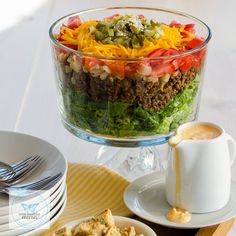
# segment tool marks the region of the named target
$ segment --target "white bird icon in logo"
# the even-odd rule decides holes
[[[22,203],[22,205],[21,203],[22,207],[26,213],[31,214],[36,212],[36,209],[39,204],[40,203],[34,203],[30,204]]]

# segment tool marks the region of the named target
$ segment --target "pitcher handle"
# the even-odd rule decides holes
[[[229,148],[230,158],[231,164],[231,166],[234,161],[236,156],[236,143],[234,139],[228,134],[226,134],[226,136]]]

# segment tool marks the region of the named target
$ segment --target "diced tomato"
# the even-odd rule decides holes
[[[166,70],[166,73],[171,73],[178,69],[180,62],[181,58],[177,58],[179,57],[172,59],[159,59],[151,61],[150,64],[152,67],[154,71],[154,73],[159,75],[160,74],[164,73]],[[149,57],[168,56],[178,54],[181,52],[173,48],[171,48],[167,50],[163,49],[157,49],[152,52],[148,55]]]
[[[191,67],[198,68],[200,67],[204,58],[206,51],[206,49],[204,48],[196,52],[192,53],[189,55],[187,55],[181,56],[177,58],[179,65],[180,70],[183,72],[187,72]],[[182,52],[187,51],[186,49],[181,49]]]
[[[135,73],[139,67],[139,64],[137,63],[130,63],[126,65],[125,66],[125,70],[124,68],[125,71],[124,72],[126,76],[127,76],[131,75]]]
[[[193,56],[195,57],[195,61],[194,65],[197,69],[198,68],[201,66],[202,62],[204,59],[206,53],[206,49],[204,48],[199,51],[194,53]]]
[[[62,40],[61,36],[62,38],[62,33],[60,32],[56,37],[57,40],[60,41]]]
[[[125,65],[122,63],[106,63],[106,65],[110,68],[111,72],[113,75],[117,75],[123,77],[124,77],[125,71]]]
[[[179,54],[180,51],[177,50],[173,48],[171,48],[167,50],[160,48],[158,49],[157,49],[148,54],[147,57],[154,57],[167,56],[172,55]],[[154,63],[155,65],[155,60]],[[163,60],[162,61],[163,63]]]
[[[167,50],[166,51],[163,55],[167,56],[172,55],[179,54],[179,51],[173,48],[171,48]]]
[[[65,46],[70,48],[76,50],[78,49],[78,46],[77,45],[67,44],[62,44],[65,45]]]
[[[188,50],[184,47],[180,49],[179,48],[179,53],[186,52]]]
[[[141,20],[146,18],[145,17],[143,14],[139,14],[138,16]]]
[[[195,53],[195,54],[198,58],[199,59],[203,59],[206,53],[206,49],[204,48],[202,48],[202,49]]]
[[[173,64],[171,63],[165,63],[167,64],[158,65],[152,68],[152,75],[155,76],[160,77],[166,74],[170,74],[174,72],[175,70],[175,68]]]
[[[192,49],[197,47],[201,45],[204,41],[204,40],[199,38],[195,38],[190,41],[185,45],[187,49]]]
[[[181,64],[182,64],[184,57],[185,56],[178,56],[174,57],[171,61],[171,62],[175,68],[176,69],[178,69]],[[184,48],[174,51],[172,51],[172,55],[174,55],[178,53],[179,54],[184,52],[187,50]]]
[[[182,32],[180,33],[182,37],[183,38],[188,38],[189,36],[186,32]]]
[[[116,13],[118,14],[115,14],[111,16],[106,18],[107,20],[111,20],[115,17],[120,16],[120,14]]]
[[[185,30],[191,33],[195,33],[195,28],[194,30],[195,25],[193,24],[187,24],[184,26],[184,30]]]
[[[98,65],[100,66],[104,64],[104,62],[100,60],[93,58],[84,58],[84,65],[87,70],[89,70],[95,66]]]
[[[153,58],[162,56],[166,51],[166,50],[162,48],[157,48],[159,49],[156,49],[151,52],[146,56],[152,58]],[[163,60],[158,59],[156,60],[152,60],[150,61],[150,65],[153,67],[154,66],[162,64]]]
[[[159,49],[156,49],[151,52],[146,56],[148,57],[157,57],[162,56],[165,52],[166,50],[162,48],[157,48]]]
[[[78,28],[81,24],[82,23],[80,17],[78,16],[71,16],[73,17],[69,17],[68,20],[67,27],[71,29]]]
[[[166,64],[171,64],[174,68],[175,70],[178,69],[179,65],[179,60],[180,62],[181,58],[177,57],[173,59],[172,58],[170,59],[162,59],[160,65],[160,66],[164,66]],[[167,50],[166,51],[163,55],[163,56],[167,56],[176,55],[180,53],[180,51],[173,48],[171,48]]]
[[[181,63],[180,67],[179,67],[182,72],[186,72],[194,65],[195,59],[193,56],[194,55],[188,55],[184,57],[183,56]]]
[[[179,67],[181,62],[181,58],[177,58],[173,60],[172,61],[171,63],[174,67],[176,71]]]
[[[181,26],[181,24],[175,21],[172,21],[169,26],[171,27],[180,28]]]

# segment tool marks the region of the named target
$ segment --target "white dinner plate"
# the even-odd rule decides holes
[[[52,210],[56,205],[60,199],[62,197],[66,187],[65,182],[63,182],[59,188],[57,190],[51,197],[50,195],[50,210]],[[4,222],[0,224],[0,233],[6,231],[8,231],[12,224],[13,223],[8,221],[11,220],[12,220],[9,216],[9,215],[5,216],[0,217],[0,220],[4,221]],[[14,213],[16,213],[15,210]],[[40,208],[39,210],[41,210]]]
[[[60,199],[54,207],[50,212],[49,219],[51,219],[49,222],[44,225],[41,226],[36,229],[32,230],[22,228],[20,229],[15,229],[2,232],[0,232],[0,236],[15,236],[24,235],[24,236],[28,235],[32,236],[33,234],[34,236],[42,233],[42,232],[46,230],[44,229],[46,224],[52,225],[59,217],[62,213],[65,207],[67,199],[67,192],[66,187],[64,191],[64,192]]]
[[[25,184],[33,182],[44,178],[48,176],[52,176],[62,172],[62,177],[50,190],[51,195],[55,191],[66,177],[67,169],[67,163],[65,159],[59,150],[54,146],[47,142],[43,140],[29,135],[13,132],[4,131],[0,131],[0,160],[9,164],[15,163],[25,159],[30,156],[35,155],[39,155],[43,157],[44,161],[40,167],[25,180],[19,184]],[[0,216],[7,215],[9,210],[9,205],[8,196],[0,194]]]
[[[65,184],[66,184],[66,180],[64,178],[63,181],[59,186],[50,196],[51,208],[53,207],[52,202],[53,202],[55,198],[57,198],[59,194],[63,192]],[[5,215],[0,215],[0,231],[1,229],[1,225],[4,224],[9,223],[9,208],[7,212]],[[18,210],[14,209],[15,212],[18,212],[16,211]]]
[[[130,226],[134,226],[136,231],[138,234],[142,234],[148,236],[156,236],[156,234],[150,227],[143,223],[137,220],[132,219],[127,217],[118,216],[114,216],[115,224],[117,227],[122,228],[128,227]],[[85,218],[79,219],[71,222],[61,227],[62,228],[67,227],[72,228],[84,221],[93,218],[91,217],[87,217]],[[55,235],[56,234],[52,235],[55,236]]]
[[[2,204],[3,202],[7,205],[4,207],[0,208],[0,221],[2,217],[5,218],[3,217],[8,217],[9,213],[9,203],[8,196],[2,195],[0,193],[0,203],[2,200]],[[49,193],[47,192],[43,193],[42,197],[43,196],[49,196],[47,195],[53,196],[57,194],[57,190],[62,186],[65,181],[66,176],[63,176],[65,177],[61,179],[51,188]]]
[[[236,216],[236,183],[232,181],[231,186],[231,194],[230,199],[226,206],[220,210],[214,212],[201,214],[192,214],[192,220],[186,224],[178,224],[167,220],[166,217],[167,212],[171,209],[171,206],[167,203],[165,195],[165,175],[160,173],[156,172],[144,176],[136,180],[130,184],[127,188],[124,193],[124,199],[125,203],[130,210],[137,215],[149,221],[165,226],[175,228],[199,228],[213,225],[221,223],[226,221]]]

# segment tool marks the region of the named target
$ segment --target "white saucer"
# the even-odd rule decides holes
[[[134,213],[140,217],[152,222],[165,226],[173,228],[199,228],[217,224],[224,222],[236,216],[236,183],[232,181],[231,186],[231,194],[230,199],[228,203],[225,207],[220,210],[214,212],[202,214],[192,214],[192,218],[190,222],[186,224],[178,224],[167,220],[166,217],[167,212],[172,208],[167,202],[165,196],[165,176],[161,173],[156,172],[144,176],[138,179],[137,179],[128,186],[124,193],[124,199],[125,203],[130,210]]]

